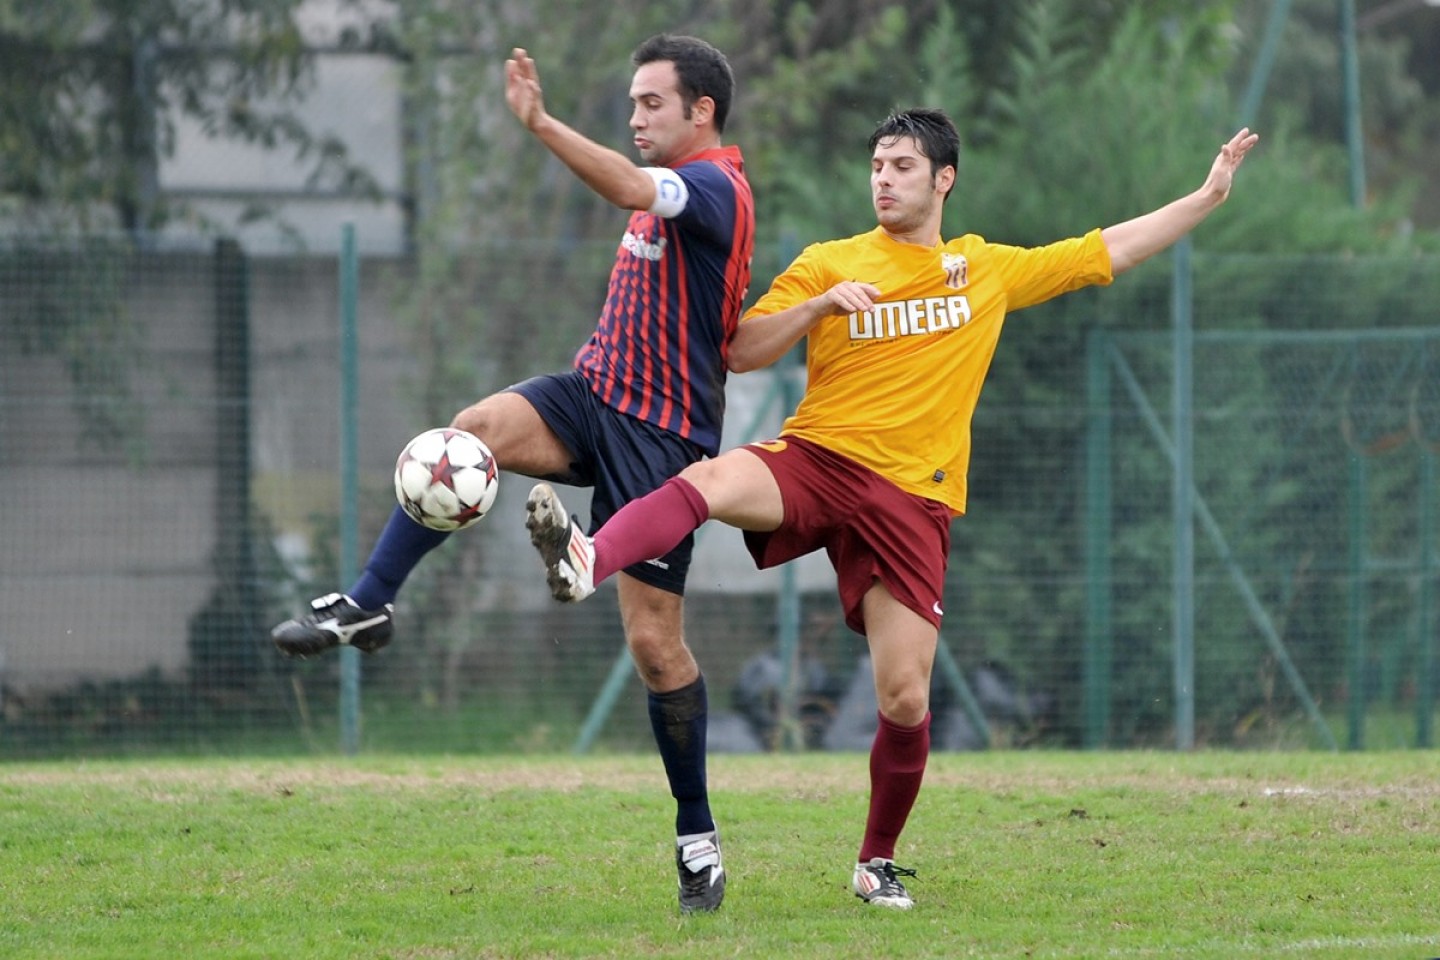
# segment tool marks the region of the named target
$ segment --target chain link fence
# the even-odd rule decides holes
[[[937,748],[1167,746],[1175,740],[1175,581],[1184,573],[1195,612],[1195,722],[1201,746],[1429,746],[1436,672],[1436,456],[1440,441],[1440,270],[1435,262],[1198,258],[1192,358],[1197,559],[1192,573],[1173,567],[1173,354],[1167,277],[1158,269],[1012,317],[976,421],[971,515],[956,522],[935,703]],[[287,662],[271,650],[268,627],[339,584],[341,380],[338,265],[333,258],[255,258],[229,242],[141,250],[126,242],[9,240],[0,255],[0,756],[170,751],[283,752],[338,749],[340,658]],[[552,603],[522,527],[525,479],[506,475],[492,515],[427,556],[401,594],[392,646],[361,660],[360,743],[368,751],[651,750],[639,682],[630,675],[613,594],[573,608]],[[564,368],[591,328],[613,247],[551,248],[508,243],[435,266],[401,258],[367,259],[360,265],[358,538],[362,557],[391,510],[390,469],[403,442],[465,404],[534,372]],[[866,749],[873,712],[864,641],[844,628],[823,556],[777,571],[755,572],[734,530],[703,529],[687,598],[687,636],[710,680],[714,750]],[[785,366],[732,379],[726,446],[775,432],[799,372]]]

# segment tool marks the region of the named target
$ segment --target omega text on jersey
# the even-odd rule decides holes
[[[946,297],[919,298],[901,301],[889,301],[878,303],[871,311],[849,314],[849,334],[851,341],[870,341],[932,334],[960,328],[971,320],[971,309],[966,295]]]

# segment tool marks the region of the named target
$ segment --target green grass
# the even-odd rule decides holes
[[[657,760],[650,757],[254,759],[23,763],[0,766],[0,955],[9,958],[324,958],[981,957],[1350,958],[1413,960],[1440,956],[1440,764],[1433,753],[1083,754],[936,754],[896,859],[920,871],[910,886],[918,905],[908,915],[867,909],[848,892],[848,880],[865,815],[866,765],[863,755],[716,757],[711,762],[712,799],[724,833],[732,886],[718,915],[680,918],[675,911],[670,805]]]

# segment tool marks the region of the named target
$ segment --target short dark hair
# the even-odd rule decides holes
[[[653,62],[668,61],[674,64],[687,118],[693,104],[701,97],[710,97],[715,104],[714,121],[716,132],[723,132],[734,94],[734,78],[729,62],[720,51],[705,41],[691,36],[659,34],[641,42],[632,55],[632,64],[637,67]]]
[[[931,162],[932,180],[945,165],[958,169],[960,142],[958,131],[952,120],[942,110],[930,108],[913,108],[892,113],[879,123],[869,139],[868,148],[872,155],[879,143],[899,138],[913,138]]]

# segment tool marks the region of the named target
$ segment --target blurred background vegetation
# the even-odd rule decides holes
[[[951,111],[965,134],[965,163],[948,230],[974,225],[1022,243],[1133,214],[1198,181],[1219,139],[1233,130],[1258,67],[1269,77],[1252,126],[1264,132],[1266,162],[1225,230],[1196,238],[1201,248],[1255,251],[1372,250],[1433,243],[1440,220],[1440,178],[1434,162],[1440,130],[1440,9],[1424,0],[914,0],[903,4],[869,0],[656,0],[579,6],[570,2],[298,0],[0,0],[0,196],[6,221],[152,229],[183,215],[157,181],[157,164],[174,149],[177,119],[198,119],[210,137],[259,144],[300,157],[317,185],[362,196],[371,188],[364,147],[301,123],[294,108],[313,88],[315,57],[344,49],[393,55],[406,92],[409,194],[415,243],[450,246],[479,230],[513,225],[519,235],[609,236],[614,219],[516,127],[502,107],[500,64],[512,45],[528,46],[546,71],[548,104],[559,117],[608,141],[623,142],[630,51],[639,37],[661,30],[696,32],[728,51],[740,84],[729,139],[746,148],[769,241],[791,232],[801,241],[855,232],[869,217],[862,143],[873,123],[893,107],[928,103]],[[1363,127],[1366,192],[1359,212],[1347,196],[1345,131],[1353,110]],[[1350,22],[1356,44],[1360,101],[1347,105],[1340,28]],[[306,39],[305,12],[333,23],[324,45]],[[1277,8],[1284,28],[1269,54],[1262,49]]]
[[[1440,10],[1437,0],[632,0],[582,4],[573,0],[0,0],[0,227],[9,235],[62,238],[63,256],[16,247],[0,267],[50,278],[33,318],[0,295],[0,342],[64,358],[91,423],[124,439],[136,427],[127,375],[143,366],[134,317],[113,308],[128,282],[116,265],[180,232],[222,239],[247,220],[287,216],[256,201],[231,224],[202,216],[161,175],[187,123],[219,143],[266,149],[304,168],[307,189],[361,205],[396,200],[404,211],[404,253],[396,261],[392,313],[414,367],[406,400],[415,423],[445,422],[457,407],[523,376],[564,365],[592,326],[619,223],[616,215],[516,125],[503,103],[502,61],[517,44],[537,57],[550,111],[593,138],[627,152],[629,53],[640,39],[659,30],[703,35],[729,54],[739,85],[726,139],[745,151],[760,224],[752,296],[805,244],[870,228],[865,142],[874,123],[895,107],[942,106],[958,121],[965,147],[944,230],[1018,244],[1037,244],[1132,217],[1200,184],[1218,147],[1244,120],[1263,135],[1227,207],[1196,233],[1198,327],[1269,332],[1434,326],[1440,226]],[[1165,331],[1172,292],[1167,264],[1157,261],[1117,284],[1041,307],[1008,330],[976,421],[975,506],[955,540],[956,600],[976,625],[955,640],[963,664],[1002,660],[1062,699],[1053,742],[1080,742],[1079,652],[1084,600],[1072,577],[1084,547],[1074,461],[1082,439],[1088,337]],[[1304,482],[1279,483],[1263,454],[1304,435],[1292,422],[1228,435],[1200,467],[1209,491],[1241,509],[1260,492],[1287,520],[1253,532],[1277,551],[1324,526],[1323,557],[1346,553],[1343,524]],[[389,195],[376,174],[377,158],[306,111],[321,58],[352,52],[388,58],[403,101],[401,188]],[[1155,656],[1116,666],[1116,736],[1128,743],[1164,742],[1170,715],[1164,676],[1168,594],[1161,590],[1127,598],[1115,642]],[[1275,675],[1232,610],[1207,674],[1210,739],[1239,743]],[[463,633],[481,561],[461,550],[415,589],[415,633]],[[1273,358],[1213,353],[1214,368],[1250,372],[1226,389],[1265,410],[1321,374],[1297,364],[1282,383]],[[395,684],[394,710],[423,712],[434,699],[453,706],[457,651],[438,641],[436,659]],[[582,711],[619,640],[613,623],[590,661],[543,665]],[[1118,535],[1117,556],[1143,569],[1168,555],[1164,509]],[[1345,659],[1334,596],[1309,608],[1320,641],[1298,653],[1323,673]],[[311,588],[334,589],[334,513],[317,520]],[[1128,482],[1168,495],[1165,468],[1132,460]],[[1408,535],[1409,502],[1381,509],[1376,525]],[[513,616],[501,610],[479,628],[503,637]],[[1149,355],[1155,392],[1165,392],[1163,355]],[[256,550],[267,576],[283,576],[265,544]],[[161,683],[148,673],[118,703]],[[402,671],[388,661],[373,668],[380,683]],[[1288,580],[1270,600],[1293,603]],[[1395,482],[1408,496],[1417,481],[1408,473]],[[107,699],[82,689],[76,704]],[[1435,383],[1426,359],[1417,383]]]

